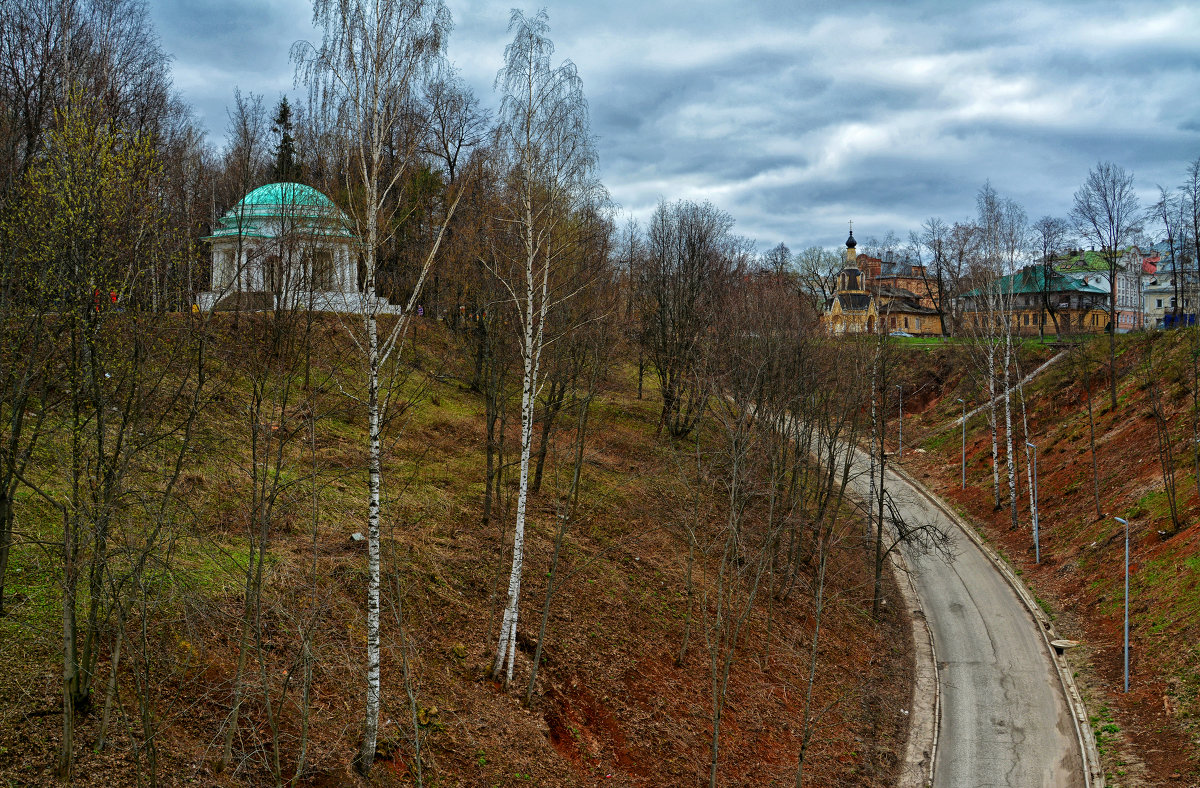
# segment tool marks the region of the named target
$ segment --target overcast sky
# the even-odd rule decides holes
[[[1097,160],[1112,160],[1133,171],[1143,199],[1181,182],[1187,162],[1200,156],[1200,3],[982,2],[946,1],[805,3],[791,1],[609,0],[547,4],[557,57],[576,62],[588,97],[603,181],[624,214],[644,219],[660,199],[709,200],[734,216],[738,233],[755,239],[763,250],[783,240],[795,251],[811,244],[842,243],[851,218],[860,240],[892,230],[902,237],[932,215],[951,221],[973,215],[975,194],[985,180],[1023,205],[1031,218],[1068,213],[1074,191]],[[308,0],[151,0],[151,12],[166,50],[174,56],[173,81],[220,144],[233,88],[264,94],[271,106],[282,92],[296,93],[287,51],[294,40],[314,37]],[[448,53],[486,106],[495,106],[492,81],[502,61],[512,0],[446,0],[456,23]]]

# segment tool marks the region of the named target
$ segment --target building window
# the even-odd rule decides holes
[[[1163,308],[1163,299],[1159,298],[1160,299],[1156,299],[1156,308],[1160,309]]]

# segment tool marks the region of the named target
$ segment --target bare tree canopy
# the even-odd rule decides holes
[[[1110,406],[1115,409],[1117,405],[1115,334],[1117,330],[1118,274],[1123,249],[1142,228],[1140,203],[1134,188],[1134,175],[1113,162],[1099,162],[1089,173],[1082,186],[1075,192],[1071,217],[1078,235],[1095,243],[1107,265],[1110,290],[1109,316],[1110,348],[1109,380],[1110,384]]]
[[[835,278],[843,259],[836,251],[817,246],[812,246],[807,248],[793,258],[795,266],[798,270],[801,290],[810,300],[814,309],[823,310],[827,300],[832,297],[836,289]]]
[[[710,203],[679,202],[660,203],[649,223],[645,258],[637,287],[644,324],[642,338],[661,385],[663,403],[659,426],[678,438],[691,432],[704,411],[707,396],[698,374],[703,355],[704,337],[718,315],[720,300],[737,270],[743,265],[747,250],[743,242],[731,234],[733,218]]]
[[[1031,238],[1032,252],[1043,268],[1041,295],[1041,305],[1053,321],[1056,337],[1061,332],[1058,315],[1058,300],[1051,297],[1051,285],[1054,278],[1054,258],[1056,253],[1062,250],[1069,236],[1070,226],[1066,220],[1058,217],[1043,216],[1031,226]],[[1039,321],[1039,333],[1044,334],[1044,322]]]

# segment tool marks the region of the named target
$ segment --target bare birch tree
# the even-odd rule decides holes
[[[1180,210],[1182,230],[1179,244],[1191,253],[1182,255],[1185,259],[1180,261],[1181,268],[1189,255],[1194,266],[1195,277],[1189,276],[1185,278],[1191,286],[1189,294],[1193,300],[1193,304],[1200,314],[1200,156],[1188,164],[1184,183],[1180,186],[1181,200]]]
[[[494,147],[494,166],[506,189],[496,220],[514,229],[521,239],[513,252],[501,248],[492,263],[515,308],[522,374],[520,460],[512,559],[507,595],[492,673],[510,683],[513,676],[524,551],[524,535],[530,481],[529,474],[536,399],[541,382],[542,353],[547,339],[547,319],[555,302],[571,296],[569,289],[552,289],[553,273],[571,242],[571,218],[599,194],[594,176],[595,156],[582,84],[574,64],[568,60],[554,66],[548,19],[545,10],[530,18],[514,9],[509,22],[514,39],[505,49],[505,64],[497,76],[496,87],[503,93]]]
[[[398,134],[411,117],[418,90],[441,55],[451,23],[449,13],[439,0],[313,0],[314,24],[324,32],[320,45],[300,41],[291,49],[298,76],[308,84],[313,111],[321,115],[324,126],[338,134],[343,159],[344,187],[352,202],[350,212],[359,244],[364,274],[360,299],[362,322],[356,329],[348,325],[366,370],[366,393],[360,400],[366,406],[369,436],[367,528],[368,532],[367,685],[364,732],[355,768],[368,775],[374,760],[381,698],[380,665],[380,512],[382,501],[382,431],[391,394],[381,383],[405,336],[409,320],[458,200],[449,200],[438,233],[423,256],[407,300],[382,338],[379,330],[380,314],[396,311],[377,295],[379,250],[393,238],[405,216],[396,214],[404,175],[416,162],[422,136]],[[407,140],[407,146],[397,152],[396,139]]]
[[[985,183],[977,196],[980,267],[989,280],[987,284],[977,290],[976,302],[985,304],[984,324],[980,333],[985,353],[992,419],[994,479],[997,474],[995,401],[997,396],[1002,398],[1005,423],[1004,439],[1011,526],[1017,528],[1017,499],[1015,451],[1012,418],[1012,382],[1014,313],[1016,281],[1015,273],[1021,256],[1027,247],[1027,218],[1022,208],[1010,199],[1001,199],[989,182]],[[998,348],[1003,345],[1003,357],[1000,369],[996,367]],[[999,508],[999,484],[996,480],[996,507]]]

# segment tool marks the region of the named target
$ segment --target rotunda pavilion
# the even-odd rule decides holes
[[[252,190],[220,218],[212,234],[203,239],[211,244],[211,290],[199,294],[197,304],[203,310],[306,308],[321,311],[358,313],[367,308],[366,297],[359,286],[358,253],[348,217],[323,193],[302,183],[271,183]],[[385,300],[376,298],[372,302],[375,311],[396,311]]]

